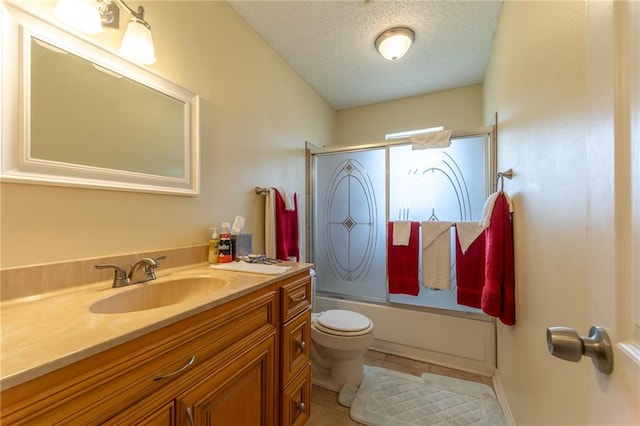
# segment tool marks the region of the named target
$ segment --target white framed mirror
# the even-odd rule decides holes
[[[199,97],[190,91],[95,44],[90,40],[71,33],[12,6],[0,5],[2,17],[2,161],[0,175],[2,181],[188,195],[198,194],[199,156]]]

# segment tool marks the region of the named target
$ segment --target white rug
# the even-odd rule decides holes
[[[445,425],[466,426],[502,426],[506,424],[499,404],[492,389],[487,385],[454,378],[426,373],[418,377],[377,367],[365,366],[365,377],[359,388],[348,385],[344,386],[339,395],[340,404],[351,407],[350,415],[354,421],[371,426]]]

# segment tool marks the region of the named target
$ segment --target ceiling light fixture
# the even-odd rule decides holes
[[[57,17],[68,26],[88,34],[95,34],[100,32],[103,27],[119,28],[119,9],[116,2],[127,11],[132,17],[128,22],[127,28],[123,37],[120,52],[127,58],[135,62],[147,65],[151,65],[156,61],[150,25],[144,19],[144,6],[139,6],[137,10],[133,10],[122,0],[58,0],[54,12]]]
[[[375,43],[376,48],[382,56],[389,60],[394,61],[404,56],[411,46],[415,38],[415,34],[411,29],[403,27],[397,27],[386,31],[379,35],[376,40]]]

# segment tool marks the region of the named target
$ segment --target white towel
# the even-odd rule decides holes
[[[408,246],[411,234],[411,221],[394,221],[393,224],[393,242],[392,240],[394,246]]]
[[[490,225],[491,218],[496,199],[501,192],[498,191],[491,194],[484,203],[480,221],[479,224],[485,228],[488,228]],[[504,192],[509,208],[509,212],[512,213],[513,211],[513,204],[511,199],[506,192]]]
[[[228,270],[238,272],[244,272],[261,274],[272,275],[278,275],[288,271],[293,268],[289,266],[280,266],[264,264],[254,264],[241,261],[239,262],[232,262],[228,263],[211,265],[211,269]]]
[[[283,199],[285,207],[285,210],[289,211],[293,211],[295,210],[295,206],[293,200],[293,194],[287,194],[283,188],[281,187],[276,187],[275,190],[277,190],[280,195]]]
[[[456,222],[457,237],[461,247],[462,253],[465,254],[468,248],[478,237],[485,229],[483,226],[476,222]]]
[[[451,143],[450,140],[452,132],[450,129],[445,131],[431,132],[419,134],[410,137],[412,144],[412,150],[417,150],[437,148],[444,148],[449,147]]]
[[[447,290],[451,288],[451,243],[450,230],[453,222],[433,221],[422,222],[423,272],[423,285],[427,288],[431,288]]]
[[[276,258],[276,229],[275,220],[275,192],[273,188],[270,188],[265,198],[265,253],[268,258]]]

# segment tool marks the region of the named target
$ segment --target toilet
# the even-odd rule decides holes
[[[311,329],[312,384],[337,392],[341,391],[343,384],[349,384],[356,387],[360,385],[364,376],[363,363],[363,356],[374,339],[373,333],[374,325],[372,321],[364,315],[348,310],[335,309],[312,314]]]

